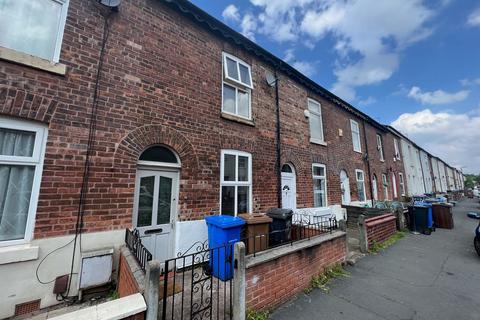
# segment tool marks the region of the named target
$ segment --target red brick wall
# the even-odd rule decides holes
[[[199,219],[219,212],[220,149],[236,149],[252,153],[253,169],[253,212],[264,212],[277,205],[277,182],[275,168],[275,90],[266,84],[264,71],[272,68],[244,50],[232,45],[157,1],[145,0],[126,0],[112,18],[110,35],[107,46],[98,107],[96,142],[93,149],[89,191],[86,201],[84,228],[87,232],[121,229],[131,226],[137,160],[143,149],[155,144],[165,144],[177,152],[182,163],[180,181],[179,220]],[[94,1],[70,1],[60,61],[67,65],[67,75],[59,76],[0,60],[0,114],[48,123],[49,129],[43,175],[35,223],[35,239],[74,233],[88,134],[88,124],[100,48],[103,22]],[[349,119],[353,119],[363,126],[359,118],[307,89],[284,74],[279,74],[282,145],[282,163],[292,162],[297,172],[297,204],[299,208],[313,206],[312,161],[327,165],[328,186],[328,204],[340,204],[341,198],[339,173],[345,169],[350,177],[351,200],[357,200],[355,168],[365,171],[367,195],[369,199],[368,173],[363,155],[353,151]],[[225,119],[221,117],[222,51],[236,55],[251,65],[253,80],[252,102],[253,126]],[[304,115],[308,96],[321,102],[326,146],[310,144],[308,120]],[[361,128],[362,152],[366,148]],[[370,147],[375,145],[375,136],[369,140]]]
[[[119,294],[119,297],[123,297],[137,293],[139,293],[139,289],[134,276],[125,258],[122,253],[120,253],[118,281],[117,290]]]
[[[392,214],[387,214],[376,217],[367,219],[366,218],[365,223],[367,231],[367,235],[368,247],[370,248],[373,243],[378,243],[382,242],[386,240],[393,235],[397,231],[396,226],[396,217]]]
[[[341,237],[328,241],[316,246],[298,251],[260,265],[255,266],[246,270],[246,298],[247,308],[255,310],[269,310],[283,303],[310,286],[310,282],[313,276],[317,276],[321,273],[328,267],[344,261],[346,254],[346,236]]]

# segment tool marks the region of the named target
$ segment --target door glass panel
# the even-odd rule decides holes
[[[237,214],[248,213],[249,201],[249,186],[239,186],[238,189],[238,195],[237,210]]]
[[[221,214],[224,215],[229,215],[234,216],[235,190],[235,186],[223,186],[222,189],[222,203]]]
[[[153,206],[154,192],[155,176],[144,177],[140,178],[139,195],[138,208],[137,223],[137,227],[150,226],[152,223],[152,214]]]
[[[160,179],[159,193],[158,200],[157,225],[164,224],[168,224],[170,221],[171,210],[172,192],[172,180],[173,179],[161,176]]]

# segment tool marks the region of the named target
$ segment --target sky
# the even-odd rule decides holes
[[[252,40],[312,79],[380,122],[392,125],[428,151],[467,173],[480,173],[480,1],[476,0],[292,0],[190,0],[196,5]]]

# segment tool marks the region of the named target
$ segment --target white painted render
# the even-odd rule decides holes
[[[442,191],[445,192],[448,190],[448,185],[447,181],[446,168],[445,163],[442,161],[438,161],[440,176],[441,174],[441,181]]]
[[[405,139],[401,139],[401,144],[402,154],[405,172],[405,180],[406,178],[408,196],[420,195],[425,193],[425,187],[423,179],[423,174],[420,162],[420,153],[418,148]]]
[[[426,193],[432,193],[433,191],[433,183],[431,174],[431,170],[429,158],[428,154],[424,151],[423,150],[419,150],[420,159],[421,161],[421,165],[422,175],[424,180],[425,188]]]
[[[447,173],[448,185],[448,189],[446,190],[455,190],[454,178],[454,174],[452,168],[448,167],[446,167]]]
[[[40,307],[44,308],[58,303],[54,294],[52,294],[54,283],[42,284],[37,281],[36,274],[36,268],[46,255],[68,243],[73,239],[73,235],[34,240],[28,245],[11,246],[1,248],[0,255],[7,249],[9,259],[0,264],[0,279],[2,279],[2,290],[0,290],[0,319],[12,316],[15,310],[15,305],[35,300],[41,299]],[[38,272],[40,280],[44,282],[52,281],[58,276],[69,274],[70,270],[70,263],[72,255],[73,243],[53,253],[45,259]],[[111,248],[118,249],[124,242],[125,230],[119,230],[82,234],[81,241],[82,252]],[[73,275],[70,295],[77,295],[77,275]],[[80,250],[78,245],[74,273],[79,273]],[[118,250],[115,249],[113,270],[117,270],[118,262]]]
[[[436,192],[445,192],[445,190],[442,190],[441,181],[441,177],[440,175],[438,162],[437,158],[431,158],[432,171],[434,179],[433,181],[433,185]]]

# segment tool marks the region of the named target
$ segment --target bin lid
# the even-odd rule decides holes
[[[267,214],[270,218],[287,220],[290,219],[293,214],[293,210],[289,209],[275,208],[268,210]]]
[[[440,203],[434,203],[431,205],[436,206],[440,206],[449,207],[453,207],[453,205],[449,203],[442,203],[438,202]]]
[[[272,218],[264,214],[240,214],[237,216],[241,218],[241,219],[245,220],[246,224],[261,224],[270,223],[272,222]]]
[[[212,225],[216,226],[222,229],[227,229],[241,226],[245,224],[244,220],[240,218],[226,215],[221,215],[217,216],[209,216],[205,218],[207,225],[211,224]]]

